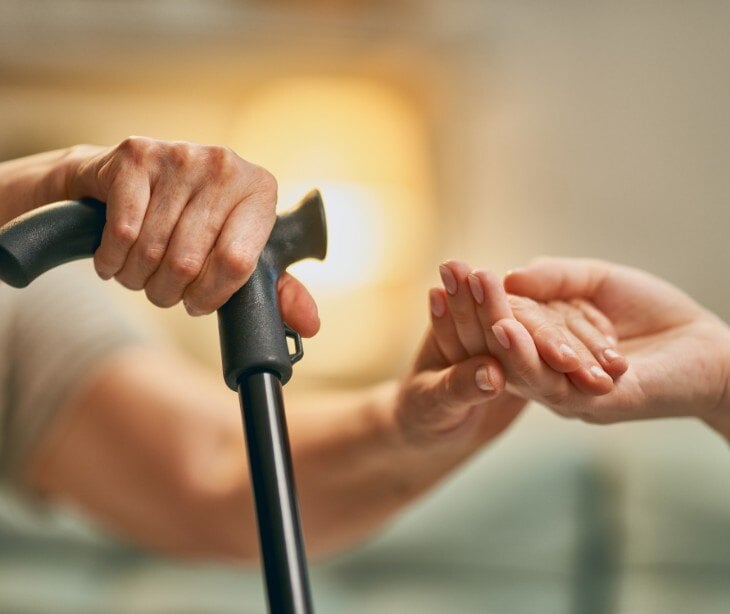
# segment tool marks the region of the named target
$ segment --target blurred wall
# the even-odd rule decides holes
[[[380,360],[340,378],[353,382],[378,378],[402,370],[425,321],[425,289],[435,281],[438,261],[455,256],[502,272],[540,254],[595,256],[644,267],[672,280],[728,320],[730,315],[728,247],[730,169],[730,78],[730,4],[716,1],[516,2],[453,1],[343,2],[160,1],[156,2],[5,0],[0,7],[0,156],[6,157],[77,142],[112,143],[131,133],[227,144],[249,93],[276,78],[310,75],[334,80],[355,77],[382,83],[406,101],[423,130],[429,199],[423,199],[438,228],[422,251],[421,264],[404,279],[379,291],[399,299],[389,316],[369,310],[352,321],[344,309],[330,335],[345,339],[348,326],[374,331],[386,325]],[[206,361],[216,362],[214,322],[190,322],[178,309],[175,316],[152,314]],[[408,250],[410,229],[404,225],[399,239]],[[240,155],[247,157],[245,137],[235,142]]]

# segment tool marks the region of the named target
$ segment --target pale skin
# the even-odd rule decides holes
[[[485,337],[495,356],[502,360],[509,354],[519,355],[522,362],[538,364],[539,335],[532,333],[533,341],[520,321],[525,319],[523,311],[532,309],[535,301],[546,302],[565,315],[565,325],[574,332],[584,326],[571,308],[585,309],[586,301],[612,323],[616,333],[608,335],[632,366],[615,381],[612,389],[602,396],[585,396],[578,385],[569,386],[557,373],[544,372],[538,399],[561,415],[580,418],[593,423],[611,423],[630,420],[679,416],[698,417],[730,440],[730,331],[727,324],[669,283],[641,270],[597,260],[558,258],[540,258],[524,268],[513,271],[506,276],[503,287],[492,273],[479,273],[486,280],[488,309],[479,304],[480,292],[472,293],[469,307],[461,319],[453,318],[451,325],[476,337]],[[582,336],[594,355],[606,357],[606,338]],[[602,329],[599,319],[594,315],[591,319]],[[497,330],[503,343],[496,342]]]
[[[142,346],[121,351],[100,362],[76,387],[28,461],[22,484],[32,493],[78,506],[116,533],[144,546],[182,555],[254,560],[257,555],[256,530],[237,400],[215,376],[170,350]],[[593,363],[590,346],[554,319],[554,310],[539,305],[524,318],[525,330],[538,341],[546,363],[524,363],[520,354],[508,353],[500,360],[487,353],[474,355],[458,354],[438,340],[448,331],[437,326],[430,328],[410,370],[400,380],[350,394],[322,396],[289,407],[288,417],[307,545],[314,556],[339,550],[364,538],[511,425],[530,397],[538,399],[550,375],[578,378],[586,396],[604,394],[614,386],[610,375],[587,376]],[[107,202],[110,226],[94,263],[102,277],[114,276],[129,287],[143,287],[153,302],[166,307],[182,299],[191,313],[212,311],[245,281],[273,223],[274,185],[268,174],[221,148],[134,138],[110,149],[79,147],[0,164],[0,200],[6,220],[47,202],[90,195]],[[319,325],[315,304],[300,283],[286,275],[279,288],[282,316],[305,336],[315,333]],[[176,267],[183,245],[195,255],[196,267]],[[586,341],[603,333],[587,316],[583,330]],[[459,306],[444,298],[440,324]],[[209,222],[198,245],[194,231],[202,221]],[[564,342],[574,354],[560,349]]]

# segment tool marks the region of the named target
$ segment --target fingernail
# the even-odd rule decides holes
[[[610,335],[608,335],[605,337],[607,342],[610,346],[615,347],[617,344],[617,339]]]
[[[524,268],[515,268],[507,271],[505,275],[505,278],[511,276],[511,275],[520,273],[524,271]]]
[[[467,279],[469,284],[472,295],[476,302],[481,305],[484,301],[484,293],[483,288],[481,282],[478,277],[473,274],[469,274]]]
[[[443,297],[439,291],[433,288],[429,293],[429,297],[430,307],[433,316],[438,318],[443,317],[446,311],[446,306]]]
[[[481,390],[487,392],[491,392],[495,390],[495,389],[490,380],[489,370],[487,366],[483,366],[478,368],[476,372],[475,377],[476,386]]]
[[[611,379],[609,375],[602,369],[597,365],[594,365],[590,367],[590,371],[596,378],[603,379],[607,379],[605,378]]]
[[[184,302],[184,306],[186,310],[189,315],[195,317],[200,316],[204,314],[204,312],[196,308],[195,308]]]
[[[492,327],[492,331],[500,345],[507,351],[510,347],[510,342],[509,338],[506,333],[505,329],[500,325],[495,325]]]
[[[567,344],[564,343],[559,346],[559,350],[562,356],[566,358],[578,358],[578,354]]]
[[[603,351],[603,354],[606,359],[606,360],[611,361],[618,360],[622,358],[621,354],[619,353],[615,350],[611,348],[608,348]]]
[[[458,288],[458,284],[456,279],[451,271],[448,267],[444,265],[440,265],[439,270],[442,281],[447,292],[452,296],[456,294]]]

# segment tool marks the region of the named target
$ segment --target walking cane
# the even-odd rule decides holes
[[[223,371],[226,384],[239,393],[258,522],[258,528],[270,613],[275,614],[311,614],[312,608],[306,559],[292,469],[281,386],[291,378],[293,364],[303,356],[301,337],[282,321],[279,310],[277,284],[279,276],[290,264],[309,257],[323,259],[326,253],[326,225],[321,195],[314,189],[291,210],[279,216],[252,276],[218,311],[218,318]],[[67,201],[39,208],[15,219],[0,229],[0,279],[15,287],[23,287],[48,270],[66,262],[92,256],[99,245],[105,221],[105,205],[97,201],[86,199],[79,201]],[[289,351],[288,338],[294,342],[294,352]]]

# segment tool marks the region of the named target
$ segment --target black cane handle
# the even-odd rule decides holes
[[[272,371],[285,383],[291,378],[292,362],[286,339],[289,334],[280,316],[277,289],[278,277],[290,264],[308,257],[323,259],[326,253],[327,237],[323,203],[318,191],[312,190],[295,207],[278,217],[258,264],[248,283],[235,293],[218,312],[224,377],[229,387],[236,391],[240,377],[255,371]],[[92,199],[78,201],[64,201],[36,209],[17,218],[0,229],[0,279],[15,287],[23,287],[48,270],[64,263],[92,256],[99,245],[105,222],[105,204]]]

